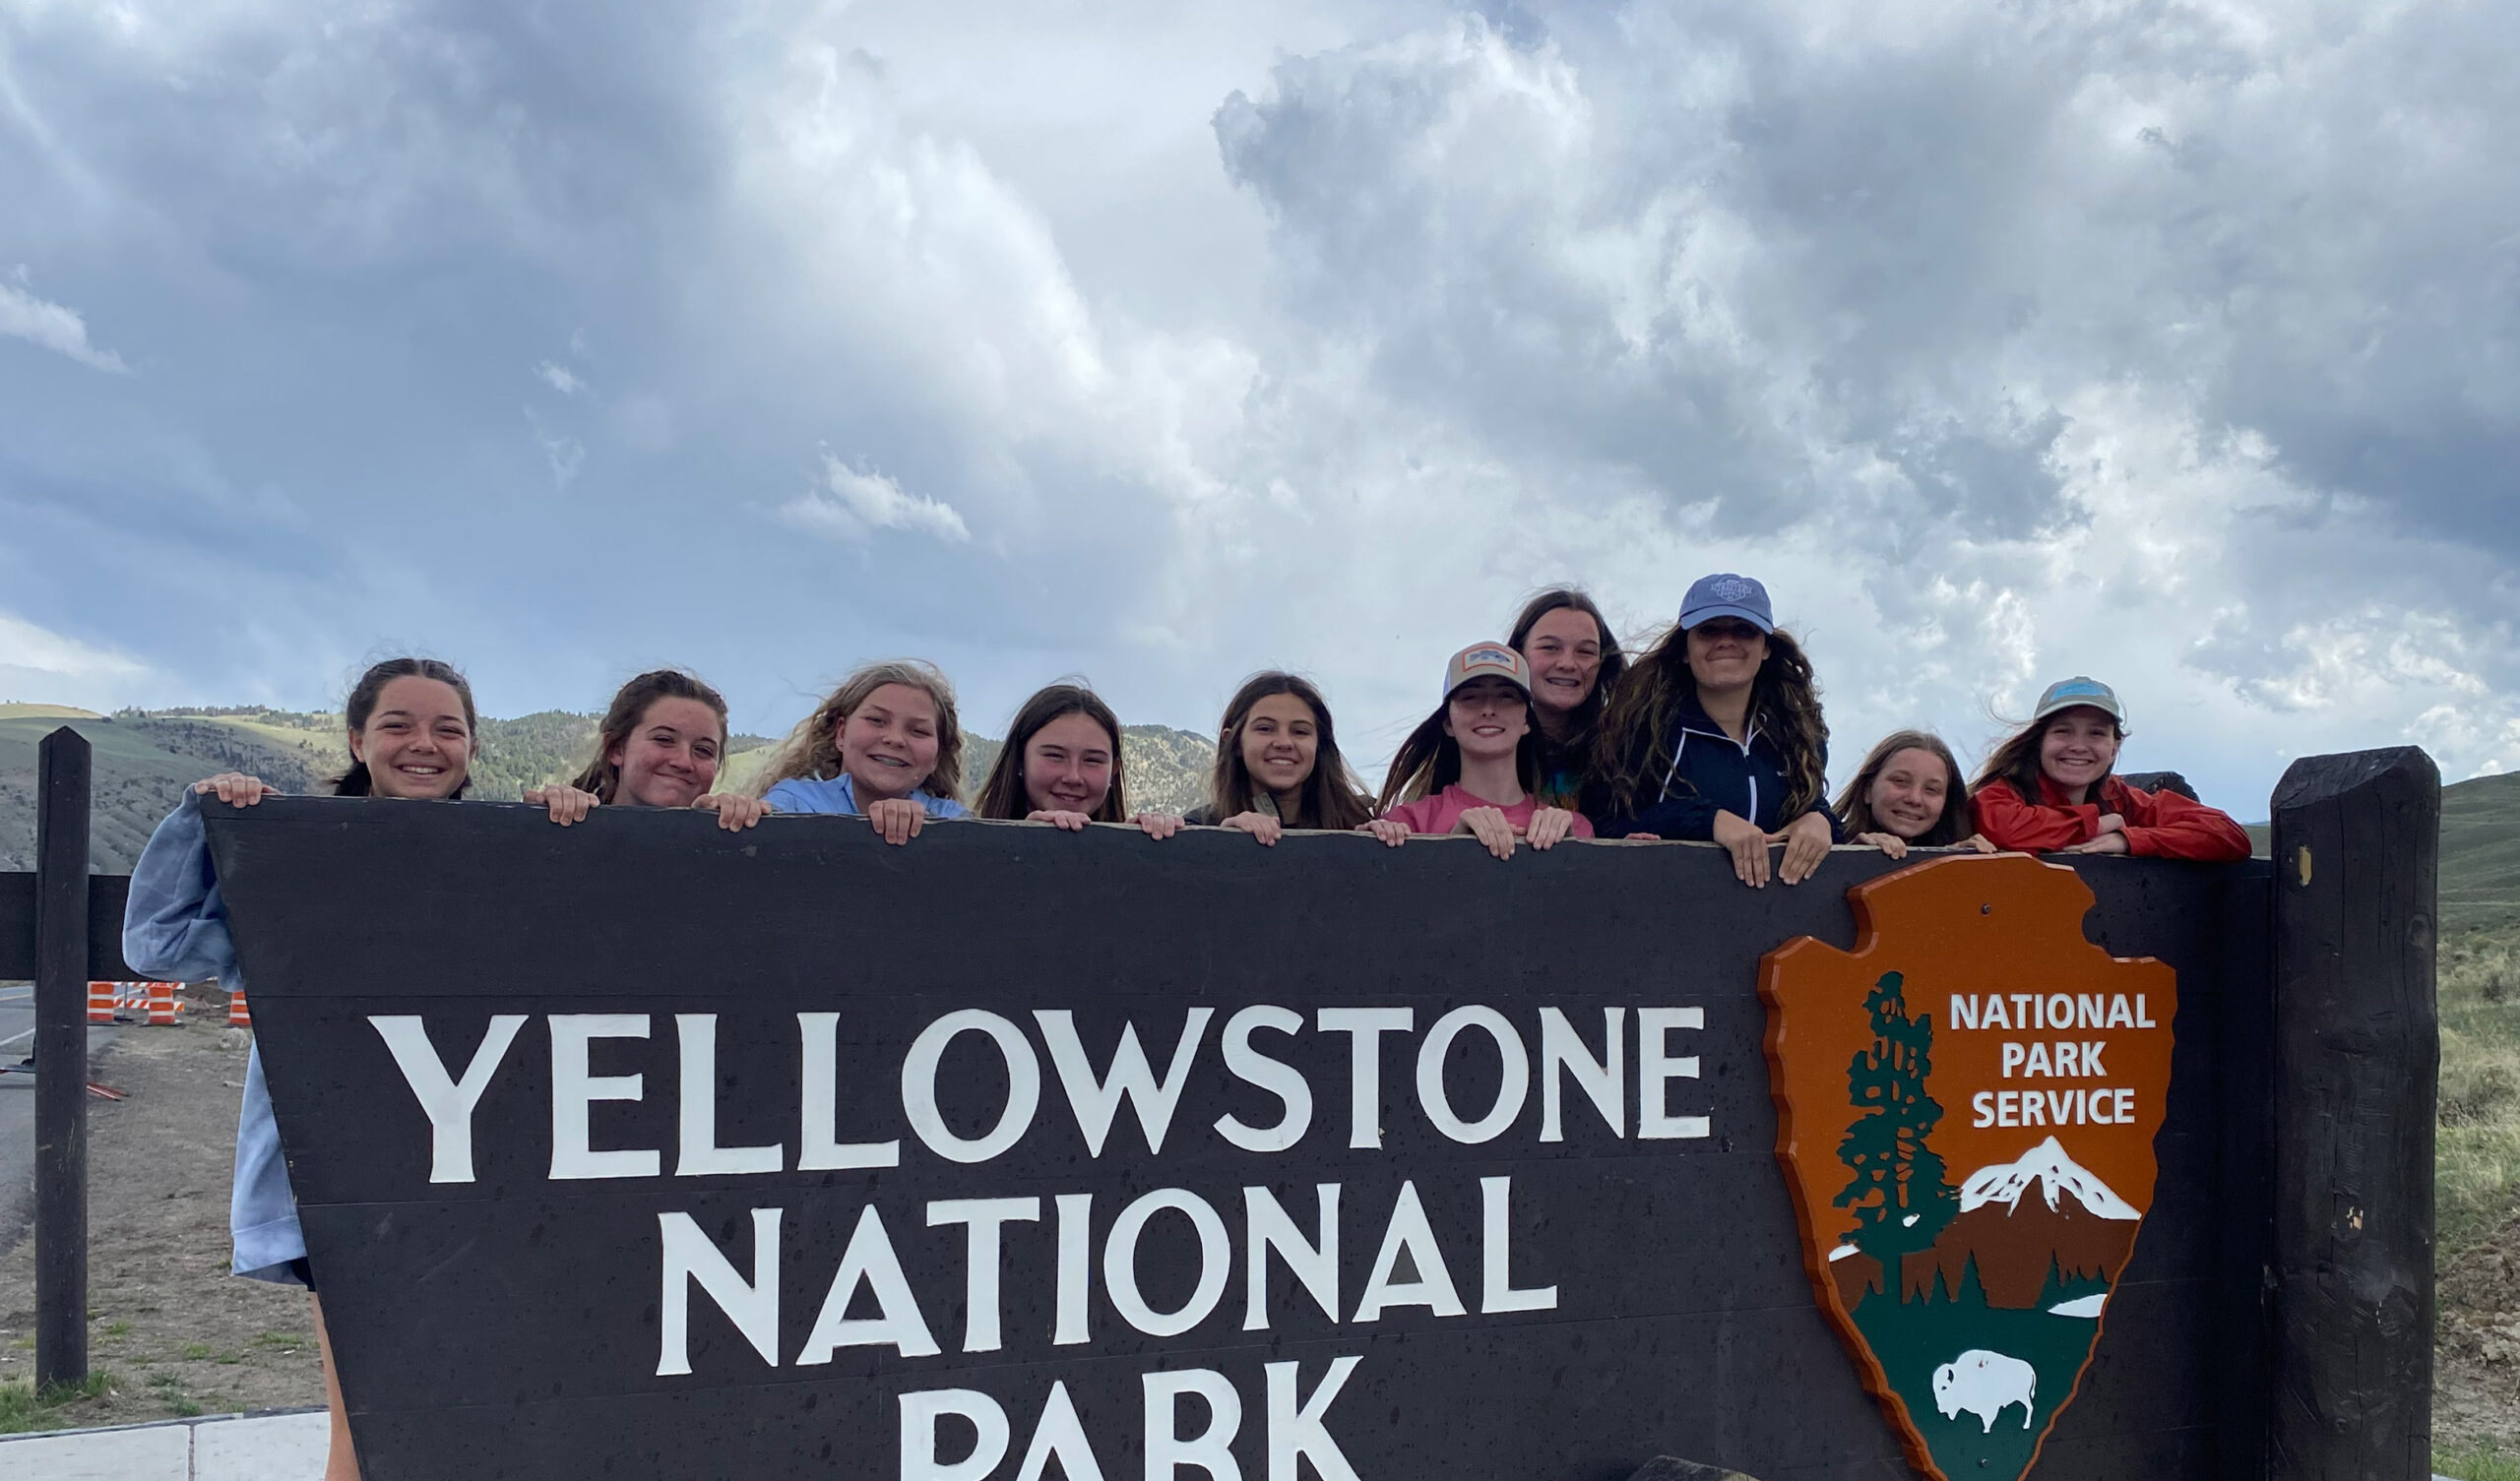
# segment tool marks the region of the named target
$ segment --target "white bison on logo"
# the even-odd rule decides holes
[[[1990,1433],[1997,1416],[2008,1406],[2018,1402],[2024,1409],[2023,1429],[2031,1428],[2037,1372],[2029,1362],[1989,1350],[1972,1349],[1936,1369],[1932,1381],[1937,1407],[1947,1421],[1965,1410],[1982,1418],[1984,1433]]]

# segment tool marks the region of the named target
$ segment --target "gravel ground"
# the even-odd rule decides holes
[[[107,1393],[39,1410],[45,1428],[131,1423],[196,1414],[322,1403],[321,1374],[305,1293],[229,1276],[227,1212],[237,1104],[247,1060],[241,1042],[229,1043],[222,1003],[194,1006],[197,1022],[125,1031],[99,1068],[100,1079],[129,1094],[123,1101],[90,1100],[91,1366],[112,1378]],[[33,1367],[33,1241],[21,1226],[0,1231],[13,1244],[0,1258],[0,1381],[29,1379]]]

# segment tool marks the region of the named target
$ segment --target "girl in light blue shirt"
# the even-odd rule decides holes
[[[867,665],[852,674],[790,733],[767,762],[755,783],[767,803],[778,812],[862,815],[889,843],[900,844],[916,835],[926,819],[956,820],[968,815],[959,798],[962,765],[962,735],[953,692],[940,671],[921,661],[890,661]]]
[[[134,868],[123,933],[123,957],[136,970],[159,980],[198,981],[216,978],[233,993],[244,991],[222,895],[206,837],[203,809],[220,805],[248,808],[279,790],[251,775],[231,771],[195,783],[155,832]],[[462,798],[474,753],[477,724],[470,685],[454,667],[430,658],[396,658],[375,664],[362,676],[345,704],[351,767],[334,785],[336,795],[449,800]],[[315,1283],[258,1050],[249,1055],[238,1130],[231,1203],[232,1270],[239,1276],[314,1289]],[[357,1481],[357,1470],[320,1304],[312,1307],[333,1424],[326,1481]],[[585,810],[555,799],[549,807],[554,822],[574,822]]]

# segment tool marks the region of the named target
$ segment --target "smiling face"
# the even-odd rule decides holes
[[[926,781],[934,770],[939,748],[937,708],[926,691],[910,685],[889,684],[879,687],[839,723],[837,740],[843,771],[851,778],[860,808],[875,800],[909,797]]]
[[[1531,666],[1534,684],[1530,702],[1546,722],[1567,716],[1593,697],[1603,661],[1603,641],[1599,626],[1591,615],[1575,607],[1558,607],[1543,615],[1532,627],[1521,649]]]
[[[1022,758],[1022,775],[1031,809],[1091,814],[1099,808],[1109,791],[1115,763],[1112,738],[1100,722],[1084,712],[1070,712],[1043,725],[1026,741]]]
[[[711,788],[721,768],[724,728],[717,712],[701,701],[669,696],[651,702],[625,743],[609,753],[606,760],[618,771],[616,802],[629,805],[677,808],[687,807]]]
[[[1875,776],[1864,800],[1876,827],[1901,838],[1914,840],[1932,831],[1944,815],[1953,781],[1942,760],[1931,751],[1910,747],[1892,754]]]
[[[1510,759],[1529,727],[1529,701],[1517,684],[1501,678],[1483,677],[1470,681],[1454,691],[1447,703],[1444,729],[1459,745],[1465,762]]]
[[[461,696],[453,686],[436,679],[408,675],[387,682],[364,726],[347,737],[351,757],[368,766],[372,795],[432,800],[452,796],[468,775],[473,740]]]
[[[1698,686],[1703,690],[1733,691],[1750,686],[1770,651],[1766,635],[1752,623],[1733,617],[1711,618],[1688,630],[1685,636],[1688,664]]]
[[[2116,722],[2105,711],[2094,707],[2076,707],[2049,717],[2042,734],[2040,748],[2041,768],[2046,776],[2077,801],[2086,800],[2087,789],[2107,775],[2116,760],[2119,744]]]
[[[1238,739],[1243,763],[1255,785],[1283,797],[1294,793],[1311,774],[1317,758],[1318,718],[1306,702],[1291,694],[1274,694],[1256,701],[1247,712]]]

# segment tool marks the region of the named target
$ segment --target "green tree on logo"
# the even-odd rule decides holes
[[[1849,1073],[1851,1103],[1861,1112],[1842,1140],[1838,1154],[1854,1175],[1834,1203],[1854,1210],[1858,1221],[1855,1244],[1882,1264],[1889,1291],[1902,1293],[1901,1257],[1929,1248],[1957,1211],[1957,1193],[1946,1181],[1944,1164],[1925,1140],[1943,1113],[1927,1092],[1932,1035],[1931,1014],[1907,1017],[1901,972],[1884,973],[1866,1000],[1875,1041],[1853,1058]]]

